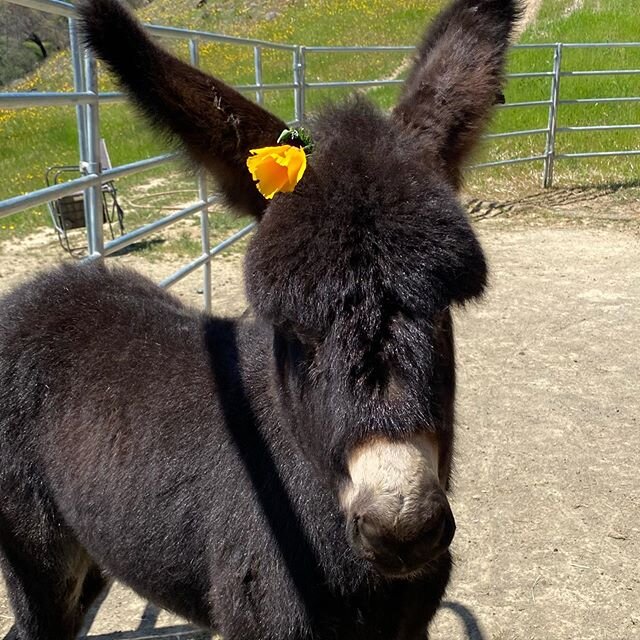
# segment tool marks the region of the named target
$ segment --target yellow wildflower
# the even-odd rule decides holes
[[[250,150],[252,156],[247,159],[247,166],[253,178],[257,183],[257,188],[265,198],[270,199],[278,192],[292,192],[306,170],[307,162],[306,154],[303,149],[289,145],[283,145]]]

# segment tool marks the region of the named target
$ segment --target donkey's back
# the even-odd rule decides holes
[[[202,347],[205,320],[200,314],[190,311],[176,299],[134,272],[94,264],[62,267],[37,277],[7,296],[0,307],[0,391],[3,440],[16,442],[23,438],[41,437],[55,429],[57,439],[66,432],[76,443],[93,431],[88,426],[110,408],[110,428],[115,428],[123,411],[128,411],[127,423],[134,419],[147,420],[167,407],[174,397],[190,398],[192,384],[207,384],[207,369]],[[55,397],[55,414],[51,401]]]
[[[97,563],[135,588],[190,618],[211,626],[204,596],[209,590],[205,553],[213,486],[223,493],[225,471],[235,466],[226,458],[228,438],[220,427],[223,410],[215,392],[238,368],[227,363],[236,348],[234,323],[205,317],[184,307],[180,302],[134,272],[94,265],[66,266],[40,276],[16,290],[0,303],[0,559],[12,584],[13,605],[18,611],[38,601],[32,591],[40,590],[52,599],[52,609],[67,610],[67,618],[51,629],[34,632],[33,638],[65,637],[76,629],[86,607],[105,583]],[[134,552],[131,547],[132,536],[138,541]],[[17,565],[24,567],[19,574],[11,569]]]

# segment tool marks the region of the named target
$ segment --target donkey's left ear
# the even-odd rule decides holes
[[[457,0],[438,16],[427,32],[418,50],[417,58],[406,82],[402,96],[394,112],[394,119],[416,141],[425,161],[438,163],[456,188],[460,185],[463,164],[478,140],[495,104],[501,101],[505,60],[513,28],[521,12],[520,0]]]

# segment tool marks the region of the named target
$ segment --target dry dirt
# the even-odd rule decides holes
[[[526,0],[524,4],[524,11],[515,33],[519,36],[535,18],[539,10],[543,0]]]
[[[537,194],[511,202],[469,202],[492,267],[491,288],[484,301],[456,313],[459,378],[457,469],[453,506],[459,527],[453,544],[457,565],[446,601],[433,626],[432,640],[640,640],[640,379],[638,375],[638,345],[640,341],[640,210],[636,193],[627,198],[606,190],[589,189]],[[149,606],[121,586],[113,586],[93,622],[89,636],[105,638],[194,638],[182,622]],[[19,281],[27,271],[51,262],[59,253],[52,246],[31,248],[43,239],[31,238],[14,247],[0,246],[0,291]],[[216,309],[222,313],[237,313],[245,307],[240,285],[240,256],[214,262]],[[179,266],[177,257],[147,264],[133,255],[122,258],[158,279]],[[182,282],[177,292],[188,302],[201,305],[197,279]],[[0,637],[9,630],[12,616],[0,587]]]
[[[86,255],[82,251],[82,241],[76,232],[72,246],[81,248],[74,259],[61,249],[51,229],[45,228],[24,238],[9,242],[0,243],[0,294],[23,281],[28,274],[64,262],[73,262]],[[244,302],[239,297],[242,286],[242,275],[240,258],[236,250],[230,254],[221,254],[215,260],[212,278],[213,284],[213,313],[231,315],[242,312]],[[195,258],[166,251],[150,254],[139,248],[110,258],[110,263],[133,267],[158,283]],[[203,306],[203,285],[201,271],[197,270],[173,286],[171,291],[186,303],[198,307]],[[184,219],[150,238],[150,244],[163,239],[171,247],[171,241],[186,235],[199,239],[200,230]]]

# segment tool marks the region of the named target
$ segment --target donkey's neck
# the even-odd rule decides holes
[[[242,407],[243,423],[239,428],[235,440],[256,491],[255,506],[266,520],[273,540],[279,548],[287,565],[287,556],[292,550],[298,564],[317,567],[316,584],[337,585],[343,590],[346,583],[359,584],[368,578],[347,544],[343,517],[340,511],[336,494],[331,485],[328,474],[309,458],[299,440],[309,426],[299,424],[297,415],[289,410],[277,380],[277,367],[273,350],[274,334],[272,327],[258,320],[241,320],[235,324],[239,359],[238,373],[239,381],[232,385],[235,389],[234,405]],[[242,388],[251,390],[250,395],[243,400],[237,393]]]

